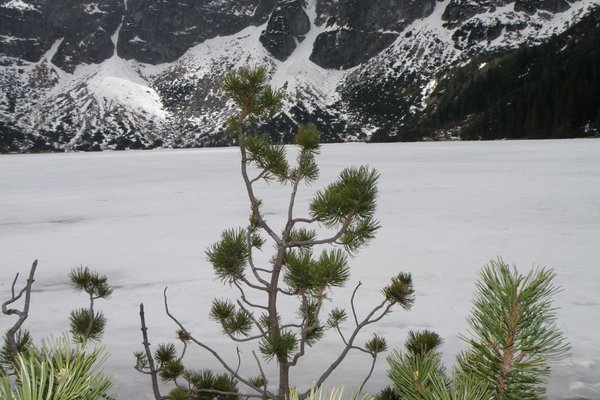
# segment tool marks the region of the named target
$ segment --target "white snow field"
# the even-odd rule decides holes
[[[555,268],[562,291],[556,297],[559,325],[572,344],[572,357],[554,366],[549,385],[550,399],[584,398],[600,399],[600,140],[585,140],[323,145],[320,157],[321,179],[312,187],[301,186],[299,213],[304,210],[312,192],[330,182],[347,165],[368,164],[381,172],[378,215],[383,227],[375,240],[352,261],[352,286],[334,292],[332,306],[347,306],[353,285],[361,281],[359,313],[377,302],[387,279],[401,271],[411,271],[416,285],[416,303],[411,311],[398,310],[373,327],[363,339],[375,332],[386,336],[391,349],[401,347],[409,329],[432,328],[445,338],[444,359],[448,367],[464,345],[458,335],[466,332],[465,318],[469,312],[476,276],[482,266],[498,255],[524,272],[537,265]],[[143,301],[152,344],[174,340],[175,325],[166,317],[162,304],[162,290],[167,285],[171,309],[196,337],[216,347],[232,365],[237,363],[236,349],[207,316],[212,298],[237,295],[236,291],[216,281],[203,251],[227,228],[245,225],[249,208],[241,183],[237,148],[191,150],[23,155],[0,156],[0,298],[7,299],[15,272],[25,276],[34,258],[40,260],[27,327],[37,339],[67,331],[69,311],[86,305],[86,296],[71,289],[66,274],[80,264],[107,275],[115,290],[111,300],[96,302],[109,320],[103,341],[111,355],[104,369],[115,378],[113,391],[121,399],[152,399],[149,377],[134,372],[133,351],[141,350],[138,305]],[[304,362],[293,373],[293,382],[305,388],[334,359],[342,346],[331,332],[320,345],[309,350]],[[371,362],[363,353],[353,353],[327,383],[331,385],[344,384],[348,392],[358,387]],[[289,193],[273,183],[260,189],[268,221],[280,225]],[[373,394],[388,384],[385,357],[381,357],[367,389]],[[220,368],[209,353],[193,347],[188,365],[195,368]],[[258,372],[249,347],[240,348],[243,374],[255,376]],[[4,332],[15,320],[4,315],[0,316],[0,331]]]

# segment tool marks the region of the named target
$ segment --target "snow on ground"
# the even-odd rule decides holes
[[[463,345],[457,334],[464,333],[477,272],[490,259],[499,256],[525,271],[538,264],[555,268],[563,290],[557,297],[559,324],[572,344],[572,357],[556,366],[549,385],[552,400],[577,397],[600,399],[600,342],[598,338],[600,307],[600,140],[566,140],[558,141],[528,141],[325,145],[320,156],[322,177],[314,188],[324,187],[346,165],[370,164],[381,172],[379,217],[383,227],[374,243],[353,260],[352,282],[364,282],[359,294],[363,312],[379,299],[379,289],[398,271],[412,271],[416,287],[416,302],[412,312],[397,311],[374,328],[374,332],[387,336],[391,348],[401,347],[409,329],[433,328],[445,338],[444,358],[449,365]],[[25,274],[34,258],[40,259],[28,327],[37,338],[59,334],[67,327],[69,311],[86,305],[86,297],[70,289],[66,276],[70,269],[83,264],[108,276],[116,291],[110,300],[96,303],[109,319],[104,341],[112,355],[105,369],[116,378],[114,390],[121,399],[152,399],[149,379],[134,372],[132,352],[141,349],[137,306],[143,301],[152,344],[173,340],[175,327],[163,313],[161,293],[167,285],[172,311],[200,338],[217,347],[232,364],[236,362],[235,350],[207,315],[211,299],[236,294],[215,280],[203,252],[224,229],[244,224],[248,208],[241,185],[236,148],[166,151],[14,155],[0,156],[0,298],[7,298],[15,272]],[[334,357],[340,343],[329,334],[292,376],[295,382],[307,386]],[[354,354],[346,360],[328,384],[345,384],[348,392],[360,383],[370,361],[361,354]],[[287,195],[273,185],[261,189],[270,222],[281,219]],[[381,359],[367,389],[373,393],[387,384],[385,361]],[[206,353],[194,348],[190,355],[196,368],[216,367],[215,361]],[[242,347],[243,371],[251,376],[256,373],[250,350]],[[334,305],[346,306],[352,286],[336,292]],[[312,189],[302,187],[299,210],[305,208]],[[0,331],[6,331],[14,319],[0,316]]]
[[[126,107],[131,110],[144,112],[162,119],[166,118],[167,114],[163,108],[159,94],[143,79],[133,70],[132,63],[122,59],[115,55],[102,63],[100,69],[96,68],[97,72],[92,77],[87,80],[88,87],[91,92],[100,106],[107,104],[109,109],[113,105],[121,105]]]

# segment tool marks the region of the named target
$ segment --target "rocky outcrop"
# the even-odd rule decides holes
[[[99,63],[113,55],[115,46],[111,38],[121,23],[124,6],[122,0],[110,0],[75,2],[67,0],[65,4],[55,0],[50,0],[52,5],[49,14],[56,31],[55,35],[63,39],[54,56],[52,62],[65,71],[72,72],[77,65]]]
[[[38,61],[41,57],[50,47],[55,37],[52,27],[51,21],[48,20],[44,12],[42,11],[43,7],[30,5],[23,6],[10,2],[0,3],[0,53],[4,54],[9,57],[20,58],[27,61]]]
[[[570,7],[569,3],[565,0],[515,0],[515,11],[524,11],[530,14],[534,13],[538,10],[546,11],[554,13],[562,12],[566,11]]]
[[[324,68],[347,69],[358,65],[368,60],[390,45],[396,39],[398,35],[394,33],[366,32],[353,29],[340,29],[320,34],[315,41],[313,51],[309,59]]]
[[[481,13],[492,12],[498,7],[501,7],[511,2],[505,0],[451,0],[445,9],[441,19],[444,21],[444,26],[450,29],[453,29],[457,27],[474,16]]]
[[[30,61],[38,61],[58,39],[62,40],[52,60],[54,64],[69,72],[73,71],[76,65],[84,63],[98,63],[111,56],[115,50],[110,36],[116,31],[123,13],[123,2],[119,0],[74,1],[68,0],[40,0],[30,3],[20,0],[10,0],[0,5],[0,53],[13,57],[18,57]]]
[[[118,54],[124,58],[154,64],[173,61],[183,55],[189,48],[210,38],[233,34],[251,25],[259,25],[265,22],[273,9],[275,0],[206,0],[202,1],[190,0],[167,1],[163,0],[130,0],[118,41]]]
[[[327,68],[340,68],[345,69],[353,67],[369,59],[390,45],[404,28],[418,18],[423,18],[431,14],[435,6],[435,0],[341,0],[337,3],[325,0],[317,4],[317,22],[325,22],[331,28],[317,37],[310,59],[318,65]]]
[[[310,21],[304,9],[307,6],[305,0],[280,0],[270,17],[266,29],[261,34],[260,41],[265,48],[278,60],[283,61],[289,57],[296,47],[296,42],[300,42],[304,40],[305,35],[310,29]]]

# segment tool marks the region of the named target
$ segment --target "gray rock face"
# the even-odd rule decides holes
[[[325,23],[329,26],[337,26],[338,28],[322,33],[315,42],[310,59],[318,65],[325,68],[350,68],[372,57],[390,45],[402,30],[416,19],[425,17],[431,14],[435,6],[435,0],[341,0],[337,3],[330,0],[325,0],[317,3],[317,23]]]
[[[41,6],[32,6],[29,8],[24,8],[10,7],[7,0],[0,1],[0,52],[10,57],[21,58],[27,61],[38,61],[41,57],[50,47],[55,37],[53,31],[51,23],[48,19],[43,11]]]
[[[485,41],[492,41],[501,35],[502,31],[505,27],[500,21],[494,21],[490,23],[486,23],[476,20],[470,20],[456,30],[452,37],[455,43],[456,48],[463,50]]]
[[[305,0],[280,0],[272,14],[267,25],[267,29],[261,33],[260,41],[265,48],[278,60],[283,61],[289,57],[296,47],[296,40],[300,41],[304,40],[304,36],[310,29],[310,21],[304,10],[306,5]]]
[[[452,0],[446,8],[442,16],[444,22],[444,26],[452,29],[458,27],[464,22],[476,15],[487,12],[492,12],[498,7],[502,7],[512,2],[506,0]],[[524,11],[530,14],[534,13],[538,10],[543,10],[555,13],[566,11],[570,6],[566,0],[515,0],[514,5],[514,11]]]
[[[501,7],[509,3],[509,1],[503,0],[451,0],[450,2],[444,11],[442,18],[445,27],[452,29],[456,27],[476,15],[487,12],[493,12],[497,7]]]
[[[113,55],[114,46],[110,37],[115,31],[120,23],[124,5],[121,0],[74,1],[66,0],[41,0],[26,2],[12,2],[4,0],[0,6],[0,40],[0,53],[14,57],[19,57],[29,61],[38,61],[57,39],[63,39],[52,61],[56,65],[67,71],[72,71],[76,65],[83,63],[98,63]]]
[[[324,68],[335,68],[348,69],[360,64],[368,60],[380,52],[394,42],[398,35],[393,33],[384,33],[359,31],[352,29],[338,29],[340,30],[331,31],[320,34],[315,41],[310,60]]]
[[[52,60],[52,63],[69,72],[73,71],[77,65],[84,63],[88,64],[99,63],[112,56],[114,52],[114,45],[111,38],[121,22],[124,7],[121,0],[111,0],[76,2],[71,1],[59,2],[55,0],[50,1],[55,5],[50,12],[52,21],[55,25],[56,35],[64,38]]]
[[[130,0],[117,46],[119,56],[128,59],[133,58],[139,61],[154,64],[173,61],[183,55],[187,49],[210,38],[220,35],[229,35],[237,32],[250,25],[259,25],[265,22],[274,6],[275,0],[178,0],[177,2],[164,0]]]
[[[524,11],[530,14],[534,14],[537,10],[541,10],[548,11],[554,13],[561,12],[565,11],[570,8],[569,3],[565,0],[515,0],[515,11]]]

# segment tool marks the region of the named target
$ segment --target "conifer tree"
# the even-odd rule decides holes
[[[99,299],[106,299],[110,297],[113,291],[112,287],[108,283],[107,277],[91,271],[88,267],[77,267],[69,272],[69,278],[74,289],[85,292],[89,298],[89,307],[75,310],[71,312],[70,317],[71,333],[75,342],[84,344],[89,340],[96,341],[100,341],[106,325],[106,319],[103,313],[94,309],[95,301]]]
[[[470,348],[458,357],[458,363],[451,380],[446,377],[437,348],[439,343],[430,332],[410,333],[405,353],[395,352],[387,359],[390,366],[389,374],[399,398],[410,400],[446,399],[493,400],[534,400],[546,398],[543,384],[550,372],[549,362],[561,359],[567,354],[569,348],[555,322],[556,315],[552,303],[552,297],[559,289],[552,283],[556,273],[547,269],[535,269],[524,276],[499,259],[490,262],[480,273],[472,313],[468,320],[471,338],[465,338]],[[426,343],[421,346],[415,346],[419,343]]]
[[[339,353],[331,365],[314,377],[315,387],[320,387],[351,350],[358,350],[370,355],[372,362],[362,387],[370,375],[378,355],[387,348],[385,339],[376,335],[363,344],[356,343],[359,332],[389,314],[395,306],[409,310],[414,300],[414,292],[410,273],[398,273],[382,291],[381,301],[364,316],[360,316],[355,306],[361,282],[354,289],[351,300],[351,311],[336,307],[324,315],[333,288],[344,286],[350,279],[349,258],[370,242],[380,227],[375,215],[379,174],[367,166],[345,168],[337,180],[315,194],[309,205],[309,216],[297,216],[295,208],[298,193],[303,183],[313,184],[320,174],[316,158],[320,147],[319,134],[314,124],[299,125],[296,137],[297,154],[295,164],[289,164],[285,146],[270,143],[268,137],[256,134],[253,127],[273,116],[282,106],[283,93],[268,86],[266,68],[241,68],[227,75],[222,82],[222,92],[237,105],[237,113],[229,119],[229,131],[239,146],[241,158],[240,169],[251,212],[246,227],[226,229],[218,241],[208,248],[206,254],[217,278],[237,291],[237,299],[213,299],[209,318],[221,325],[225,335],[235,342],[254,342],[263,360],[254,352],[253,363],[261,375],[254,377],[243,377],[204,341],[193,336],[169,310],[165,293],[166,312],[177,324],[184,342],[192,342],[211,352],[233,379],[249,389],[239,396],[281,400],[289,395],[292,384],[291,370],[308,352],[308,348],[320,340],[328,329],[339,336],[341,344]],[[282,231],[278,232],[263,211],[263,201],[256,186],[260,182],[275,182],[289,190],[289,201],[286,205]],[[190,384],[171,392],[183,399],[187,390],[190,398],[203,392],[223,396],[226,392],[214,389],[202,389]],[[151,374],[150,361],[157,362],[146,345],[146,353],[137,353],[140,369]],[[292,318],[281,309],[281,298],[294,299],[297,304],[297,318]],[[267,377],[262,366],[263,361],[277,362],[278,377]],[[189,383],[190,369],[180,369],[168,372],[171,377],[181,377]],[[268,265],[262,264],[256,254],[275,249]],[[310,394],[310,387],[297,391],[301,400]],[[349,317],[354,326],[346,330],[344,323]],[[174,353],[167,362],[180,359]],[[155,398],[162,398],[155,389]],[[142,332],[146,326],[142,319]]]

